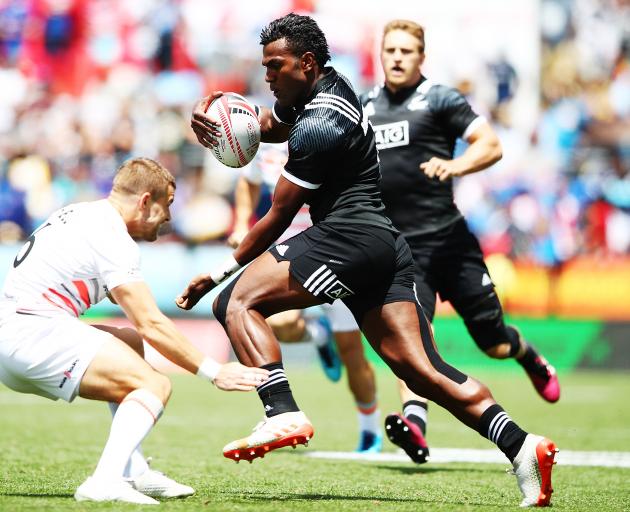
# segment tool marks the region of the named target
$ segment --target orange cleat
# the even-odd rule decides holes
[[[236,461],[245,460],[250,462],[257,458],[262,458],[269,452],[284,447],[291,446],[295,449],[298,444],[307,446],[314,433],[312,425],[303,412],[297,411],[277,415],[260,422],[249,436],[229,443],[223,449],[223,456]]]

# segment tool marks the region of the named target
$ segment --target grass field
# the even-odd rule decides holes
[[[144,444],[145,454],[153,457],[155,467],[196,488],[198,494],[185,500],[162,502],[161,510],[264,511],[447,510],[451,511],[516,509],[520,498],[514,477],[504,473],[509,465],[457,463],[416,465],[404,462],[331,461],[303,457],[308,450],[354,450],[357,435],[355,412],[344,382],[332,385],[316,369],[287,368],[298,403],[309,414],[317,433],[308,448],[283,449],[253,463],[236,464],[220,456],[224,443],[246,434],[263,415],[256,394],[231,394],[220,392],[192,376],[174,375],[174,395],[160,423]],[[106,438],[110,419],[107,406],[79,399],[71,406],[13,392],[0,386],[0,511],[48,510],[132,510],[136,506],[116,504],[77,504],[72,497],[74,490],[93,469]],[[562,375],[563,395],[557,406],[547,405],[537,398],[522,374],[511,375],[494,372],[480,375],[493,389],[496,398],[524,428],[552,437],[563,450],[630,451],[630,374],[580,373]],[[577,467],[558,465],[554,474],[554,510],[630,511],[630,468]],[[491,443],[464,427],[435,405],[430,410],[429,442],[438,447],[489,448]],[[387,371],[379,371],[379,397],[384,413],[398,408],[395,385]],[[394,451],[395,447],[386,443],[385,450]]]

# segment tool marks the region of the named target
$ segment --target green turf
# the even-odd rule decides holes
[[[330,384],[316,370],[287,369],[296,397],[315,425],[316,434],[308,449],[282,449],[250,464],[235,464],[220,456],[221,447],[229,440],[246,434],[261,417],[261,408],[255,394],[226,394],[193,377],[175,376],[173,398],[157,428],[145,442],[145,453],[154,457],[156,467],[197,489],[196,497],[162,503],[161,510],[263,511],[426,510],[498,510],[518,508],[519,496],[514,477],[505,474],[506,465],[450,463],[416,466],[411,463],[377,463],[312,459],[301,456],[306,450],[353,450],[356,442],[356,421],[352,401],[344,383]],[[114,504],[78,504],[71,498],[75,488],[93,469],[107,435],[110,414],[104,405],[79,399],[70,406],[16,393],[0,386],[0,510],[131,510],[137,507]],[[549,406],[536,397],[522,374],[509,375],[493,373],[485,375],[496,397],[524,428],[549,435],[564,449],[630,451],[629,374],[576,373],[562,376],[563,394],[560,404]],[[554,510],[630,510],[630,469],[559,466],[554,474]],[[435,405],[430,410],[429,443],[441,447],[491,447],[489,442],[462,426]],[[398,408],[395,384],[386,371],[379,371],[379,396],[384,413]]]

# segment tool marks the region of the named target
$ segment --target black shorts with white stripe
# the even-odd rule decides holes
[[[330,303],[340,298],[353,313],[359,324],[365,312],[387,303],[403,301],[415,302],[413,287],[413,262],[410,249],[402,236],[389,230],[369,225],[357,224],[318,223],[299,234],[271,248],[270,253],[279,261],[290,261],[290,274],[311,293],[323,302]]]

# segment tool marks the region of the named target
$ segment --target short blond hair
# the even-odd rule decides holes
[[[419,40],[419,49],[420,53],[424,53],[425,46],[424,35],[424,27],[410,20],[397,19],[391,21],[384,27],[383,34],[383,40],[389,32],[396,30],[403,30]]]
[[[149,158],[134,158],[125,161],[118,169],[114,178],[112,189],[113,192],[127,195],[132,194],[142,194],[146,192],[150,192],[152,200],[157,200],[167,195],[169,185],[176,187],[175,179],[171,173],[162,165],[158,162]]]

